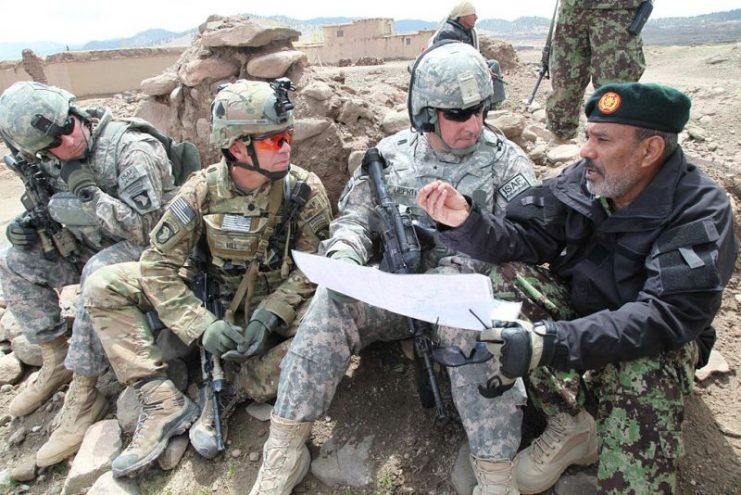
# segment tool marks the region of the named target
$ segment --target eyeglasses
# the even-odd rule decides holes
[[[265,136],[252,136],[251,138],[255,149],[266,151],[277,151],[282,147],[284,143],[291,144],[293,139],[294,130],[291,128]]]
[[[44,150],[53,149],[59,147],[62,143],[62,136],[69,135],[74,131],[75,125],[75,118],[69,114],[61,126],[60,126],[50,120],[46,117],[40,114],[36,114],[31,121],[31,126],[50,137],[52,141]]]
[[[464,122],[468,120],[472,115],[477,115],[481,114],[484,108],[484,104],[483,102],[478,105],[467,109],[441,109],[442,114],[445,119],[451,121],[460,122]]]

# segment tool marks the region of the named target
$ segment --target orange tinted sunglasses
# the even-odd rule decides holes
[[[263,137],[252,137],[252,142],[255,148],[265,151],[278,151],[283,146],[284,142],[290,145],[293,139],[294,131],[293,129],[288,129]]]

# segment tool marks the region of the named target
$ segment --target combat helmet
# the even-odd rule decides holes
[[[485,112],[493,107],[493,88],[491,75],[486,63],[480,53],[470,45],[450,40],[445,40],[431,46],[418,56],[411,70],[411,77],[407,103],[410,121],[413,128],[419,132],[439,132],[436,109],[468,109],[482,104]]]
[[[212,120],[211,143],[222,149],[228,149],[237,139],[255,135],[267,134],[285,129],[294,125],[293,110],[293,105],[288,98],[287,91],[295,89],[288,78],[281,78],[272,83],[256,81],[240,80],[222,87],[216,96],[211,106]]]
[[[11,144],[27,154],[34,155],[48,147],[59,133],[59,129],[63,127],[73,105],[76,96],[63,89],[35,82],[22,81],[15,83],[4,91],[0,98],[0,131],[5,139],[9,140]]]

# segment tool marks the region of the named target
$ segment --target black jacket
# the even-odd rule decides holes
[[[465,28],[465,27],[455,20],[448,19],[435,35],[432,43],[436,43],[442,40],[454,40],[466,43],[478,49],[477,42],[473,39],[474,34],[473,30]]]
[[[452,248],[490,262],[517,260],[529,263],[549,263],[552,271],[568,283],[571,303],[581,318],[557,322],[556,353],[551,365],[559,369],[595,369],[609,363],[656,355],[681,346],[712,330],[710,325],[721,303],[721,293],[732,273],[739,246],[734,234],[732,212],[725,192],[685,158],[680,149],[670,157],[650,184],[629,206],[610,215],[585,189],[584,161],[577,162],[557,177],[523,192],[510,202],[505,217],[496,217],[475,207],[463,226],[441,232],[441,239]]]

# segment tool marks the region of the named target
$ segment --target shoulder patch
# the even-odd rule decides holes
[[[196,213],[184,198],[180,197],[170,204],[168,208],[182,225],[187,225],[191,222],[196,218]]]
[[[521,174],[517,174],[499,188],[498,192],[506,201],[510,201],[520,193],[531,187],[531,185],[525,176]]]
[[[165,220],[161,224],[158,230],[154,233],[154,237],[155,241],[159,244],[163,244],[170,240],[178,231],[179,229],[178,227]]]

